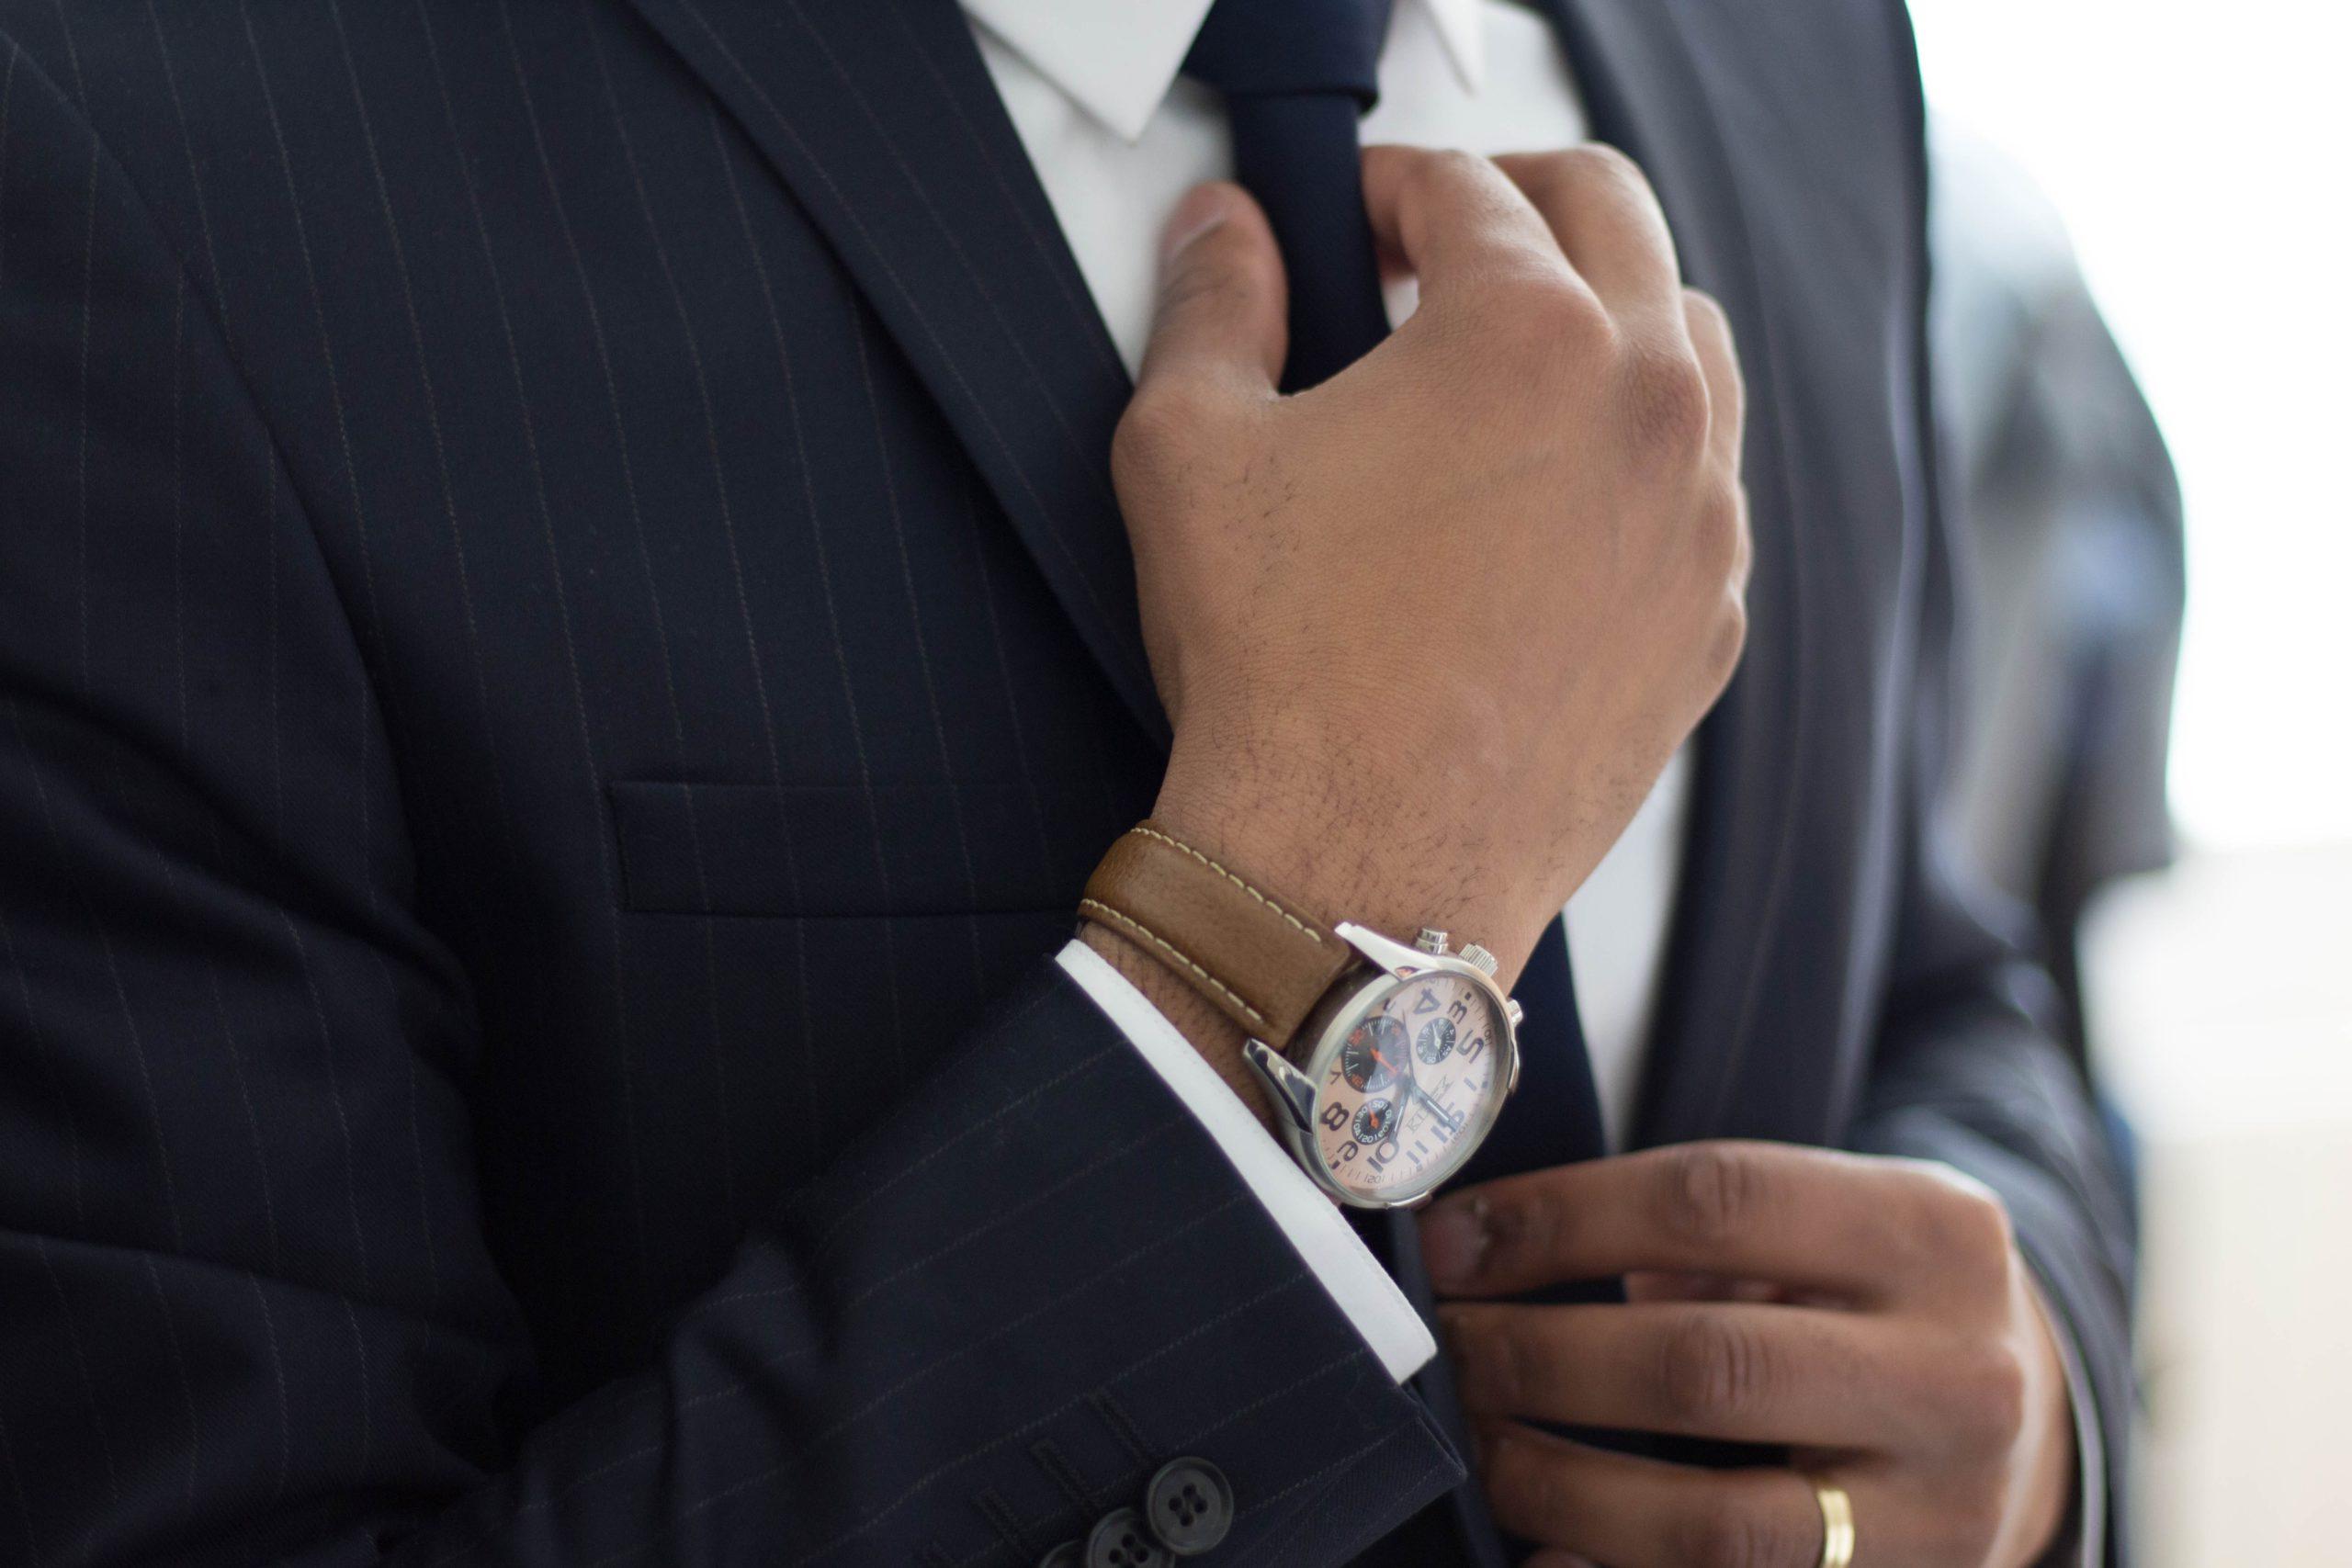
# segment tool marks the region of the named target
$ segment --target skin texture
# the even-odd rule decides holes
[[[1945,1167],[1770,1145],[1707,1142],[1497,1181],[1442,1199],[1423,1222],[1425,1249],[1464,1393],[1477,1427],[1489,1499],[1507,1529],[1557,1549],[1532,1560],[1540,1568],[1601,1561],[1618,1568],[1718,1564],[1808,1568],[1820,1559],[1823,1523],[1810,1484],[1790,1470],[1707,1471],[1608,1454],[1536,1430],[1533,1420],[1788,1445],[1799,1470],[1830,1476],[1853,1497],[1861,1564],[1939,1568],[2018,1568],[2042,1555],[2063,1517],[2076,1466],[2068,1388],[2040,1293],[2017,1251],[1998,1199]],[[1629,1274],[1628,1304],[1545,1307],[1500,1301],[1555,1282]]]
[[[1727,322],[1712,299],[1680,286],[1670,232],[1641,172],[1607,148],[1492,159],[1387,147],[1365,152],[1366,205],[1387,266],[1419,277],[1418,313],[1357,365],[1306,393],[1278,395],[1286,297],[1281,258],[1256,205],[1230,184],[1195,189],[1167,226],[1158,322],[1114,447],[1114,476],[1136,555],[1143,632],[1175,741],[1155,816],[1318,914],[1401,934],[1435,925],[1489,946],[1509,986],[1546,924],[1601,858],[1734,671],[1744,639],[1749,537],[1738,468],[1745,400]],[[2073,1425],[2055,1342],[1996,1200],[1949,1171],[1821,1152],[1710,1144],[1552,1170],[1448,1198],[1428,1215],[1425,1237],[1485,1445],[1482,1472],[1504,1525],[1549,1549],[1540,1562],[1811,1568],[1822,1548],[1813,1489],[1792,1469],[1724,1474],[1611,1457],[1537,1432],[1532,1419],[1786,1443],[1854,1495],[1862,1568],[2015,1568],[2052,1539],[2073,1485]],[[1145,992],[1264,1120],[1271,1112],[1229,1023],[1148,954],[1091,924],[1083,937]],[[1633,1274],[1636,1300],[1620,1307],[1532,1307],[1495,1300],[1558,1280]]]
[[[1365,155],[1366,206],[1382,245],[1420,278],[1421,305],[1411,320],[1353,367],[1302,395],[1275,393],[1284,341],[1283,269],[1261,214],[1236,186],[1204,186],[1176,214],[1156,329],[1114,448],[1114,475],[1136,559],[1142,629],[1175,741],[1156,816],[1312,907],[1408,933],[1423,922],[1477,936],[1514,972],[1549,919],[1622,831],[1665,763],[1724,688],[1742,647],[1749,542],[1737,467],[1743,397],[1721,310],[1680,286],[1662,212],[1629,161],[1597,148],[1510,163],[1382,147]]]

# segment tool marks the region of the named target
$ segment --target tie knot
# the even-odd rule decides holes
[[[1325,94],[1353,96],[1360,110],[1370,108],[1377,97],[1377,66],[1390,10],[1390,0],[1216,0],[1184,62],[1183,73],[1228,96]]]

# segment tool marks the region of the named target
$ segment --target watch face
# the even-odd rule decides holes
[[[1453,1173],[1477,1145],[1494,1119],[1508,1087],[1507,1033],[1494,993],[1473,979],[1447,970],[1430,969],[1377,989],[1341,1022],[1336,1045],[1311,1069],[1317,1084],[1315,1148],[1327,1171],[1341,1187],[1364,1199],[1394,1203],[1417,1198]]]

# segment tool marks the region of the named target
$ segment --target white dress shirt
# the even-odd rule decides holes
[[[1211,0],[965,0],[984,58],[1113,339],[1132,372],[1148,334],[1156,281],[1156,234],[1177,201],[1195,183],[1230,175],[1232,154],[1218,97],[1178,73]],[[1364,122],[1363,139],[1495,152],[1571,145],[1588,135],[1580,99],[1554,29],[1532,11],[1496,0],[1398,0],[1379,69],[1380,102]],[[1203,1121],[1332,1294],[1400,1379],[1433,1354],[1424,1329],[1385,1273],[1311,1184],[1151,1005],[1089,950],[1073,943],[1061,961]],[[1611,1139],[1621,1141],[1637,1088],[1679,856],[1687,765],[1679,758],[1619,843],[1566,908],[1583,1021]],[[1414,305],[1410,281],[1391,293],[1390,315],[1400,321]]]

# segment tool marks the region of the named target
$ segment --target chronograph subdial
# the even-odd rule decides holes
[[[1368,1147],[1384,1145],[1393,1136],[1397,1118],[1394,1103],[1386,1098],[1376,1098],[1365,1101],[1357,1111],[1351,1130],[1357,1144]]]
[[[1415,1043],[1416,1053],[1422,1063],[1431,1066],[1442,1064],[1454,1050],[1458,1036],[1456,1026],[1450,1018],[1441,1017],[1422,1025]]]
[[[1374,1015],[1351,1032],[1340,1053],[1340,1071],[1349,1087],[1360,1093],[1378,1093],[1394,1086],[1401,1075],[1410,1075],[1408,1035],[1404,1026],[1389,1017]]]

